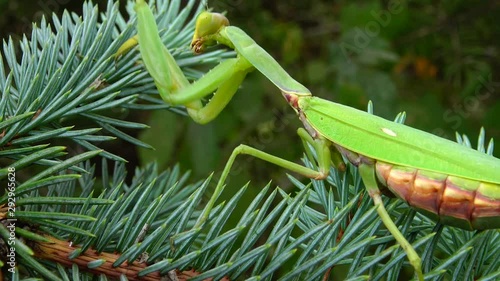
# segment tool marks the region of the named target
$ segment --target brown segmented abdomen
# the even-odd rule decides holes
[[[487,192],[493,190],[500,190],[500,185],[496,184],[476,181],[454,176],[402,166],[398,166],[378,161],[375,166],[378,181],[397,196],[426,215],[444,224],[453,226],[468,230],[500,228],[500,198],[492,198],[485,195],[499,192]]]

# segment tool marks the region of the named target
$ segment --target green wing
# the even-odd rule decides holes
[[[412,167],[491,183],[500,184],[500,159],[494,157],[463,146],[449,140],[441,138],[432,134],[384,119],[353,108],[314,97],[300,99],[299,106],[305,114],[312,127],[321,133],[325,138],[350,150],[377,160],[399,165]]]

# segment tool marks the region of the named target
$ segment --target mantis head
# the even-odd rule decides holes
[[[215,13],[204,11],[198,15],[196,22],[195,30],[191,44],[191,49],[196,53],[202,53],[205,47],[216,44],[216,37],[221,28],[229,25],[229,20],[223,15],[219,13]]]

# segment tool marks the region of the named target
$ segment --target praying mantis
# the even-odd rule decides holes
[[[190,83],[160,39],[153,14],[144,0],[137,0],[135,8],[137,15],[137,35],[125,43],[117,52],[117,58],[138,43],[144,65],[152,77],[162,99],[171,105],[184,105],[189,115],[195,122],[203,124],[212,121],[229,102],[248,73],[256,69],[272,82],[281,92],[283,97],[295,112],[305,128],[299,128],[297,132],[306,149],[311,145],[317,157],[317,169],[309,168],[245,145],[240,145],[234,149],[224,169],[213,194],[195,227],[203,226],[223,189],[225,181],[237,156],[244,153],[313,179],[326,179],[332,165],[341,166],[344,158],[357,167],[366,189],[376,206],[381,220],[405,252],[419,280],[424,280],[419,256],[397,227],[385,209],[381,196],[381,189],[386,188],[395,195],[426,215],[442,223],[468,230],[479,230],[500,228],[500,159],[419,130],[375,116],[359,110],[313,96],[307,88],[292,78],[273,58],[242,30],[230,25],[226,17],[218,13],[202,12],[197,18],[196,26],[190,48],[197,53],[203,52],[207,46],[222,44],[236,51],[236,57],[225,60],[197,81]],[[210,94],[214,94],[207,103],[203,104],[201,99]]]

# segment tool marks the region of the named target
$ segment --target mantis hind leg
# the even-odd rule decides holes
[[[384,224],[405,252],[411,265],[412,265],[416,273],[419,280],[422,281],[424,280],[421,268],[421,260],[419,256],[411,245],[404,236],[399,230],[390,217],[384,205],[382,200],[380,191],[377,185],[375,171],[373,165],[365,164],[360,164],[358,168],[362,179],[369,194],[372,199],[377,207],[377,212],[382,220]]]

